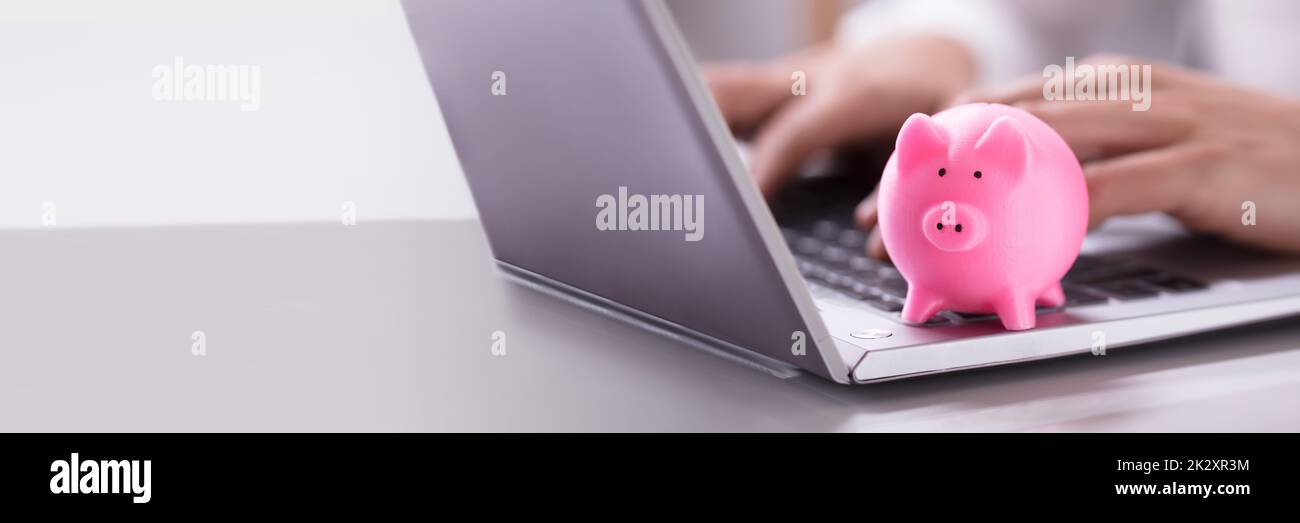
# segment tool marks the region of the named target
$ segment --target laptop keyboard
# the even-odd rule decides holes
[[[795,257],[799,271],[808,280],[860,301],[901,322],[900,312],[907,292],[907,283],[892,264],[867,257],[864,253],[866,236],[863,232],[830,220],[818,220],[801,227],[783,227],[782,232]],[[1065,308],[1119,303],[1167,294],[1195,291],[1207,287],[1204,283],[1155,268],[1114,259],[1081,255],[1062,280],[1062,287],[1066,297]],[[927,322],[927,326],[997,319],[993,314],[970,314],[945,311]],[[1062,309],[1039,307],[1039,313]]]

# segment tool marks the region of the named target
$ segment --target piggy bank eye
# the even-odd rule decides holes
[[[938,175],[941,177],[945,176],[946,172],[946,169],[944,168],[940,168],[938,171]]]
[[[982,172],[980,171],[976,171],[974,172],[974,176],[977,180],[978,179],[982,178]]]

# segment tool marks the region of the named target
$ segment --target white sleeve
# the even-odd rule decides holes
[[[838,40],[854,44],[865,44],[882,38],[904,34],[926,34],[949,37],[967,46],[977,62],[980,74],[979,82],[983,84],[995,83],[1019,77],[1042,67],[1032,29],[1024,18],[1024,13],[1002,0],[869,0],[845,16],[839,23]]]

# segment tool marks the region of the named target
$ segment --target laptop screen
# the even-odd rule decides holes
[[[410,26],[494,253],[499,260],[699,332],[811,370],[825,372],[824,365],[809,343],[808,355],[798,356],[791,349],[793,332],[808,332],[719,152],[640,3],[602,0],[539,2],[524,0],[404,2]]]

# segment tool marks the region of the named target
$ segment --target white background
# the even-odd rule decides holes
[[[343,201],[355,203],[358,220],[468,218],[476,214],[398,3],[394,0],[234,0],[212,1],[132,0],[0,0],[0,229],[41,227],[44,202],[53,202],[57,226],[63,227],[339,220]],[[790,25],[791,0],[758,0],[739,7],[731,0],[703,6],[687,2],[672,3],[703,56],[766,56],[791,46],[796,38]],[[261,66],[261,108],[254,112],[241,112],[238,102],[166,102],[153,99],[153,68],[180,56],[188,64]],[[740,23],[766,29],[755,31],[713,31]],[[716,20],[728,13],[744,13],[744,20]]]
[[[55,202],[58,226],[92,226],[338,220],[343,201],[355,202],[359,219],[473,217],[472,204],[398,4],[390,1],[270,1],[175,2],[159,1],[2,2],[0,22],[0,228],[40,227],[43,201]],[[152,69],[180,55],[186,63],[259,65],[262,77],[261,110],[241,113],[238,102],[162,102],[154,100]]]

